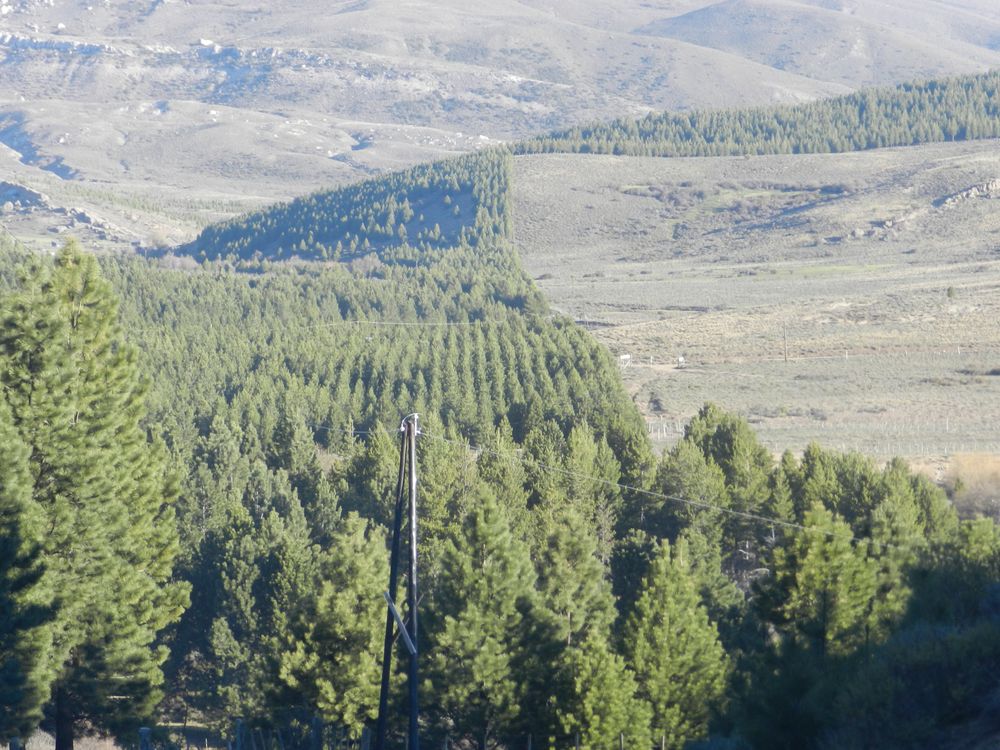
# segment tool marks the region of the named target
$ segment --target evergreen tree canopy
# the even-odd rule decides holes
[[[994,70],[984,73],[870,89],[805,104],[676,113],[652,113],[640,119],[627,119],[572,128],[525,141],[515,146],[515,153],[557,152],[676,157],[769,154],[832,153],[934,142],[994,138],[1000,135],[1000,73]]]
[[[524,660],[525,643],[523,637],[534,599],[534,576],[527,548],[512,537],[506,520],[493,497],[484,491],[470,511],[461,530],[445,544],[442,556],[441,578],[427,622],[425,699],[443,723],[442,729],[455,737],[465,737],[485,750],[517,721],[521,708],[522,680],[516,666]]]
[[[682,541],[673,547],[663,541],[651,565],[638,600],[625,628],[625,646],[629,665],[635,673],[639,688],[638,695],[652,707],[652,730],[654,737],[663,737],[668,748],[681,748],[688,741],[707,736],[710,716],[723,704],[729,667],[727,656],[719,641],[718,632],[700,601],[695,578],[691,571],[686,544]]]
[[[0,381],[15,430],[28,449],[33,501],[43,516],[46,533],[41,547],[59,609],[51,627],[57,747],[71,748],[74,723],[83,719],[102,729],[119,729],[150,716],[160,696],[165,649],[155,644],[157,634],[178,618],[187,601],[186,585],[172,581],[172,567],[179,548],[172,503],[178,489],[165,465],[162,446],[151,443],[143,427],[145,382],[139,378],[133,349],[122,343],[111,286],[101,278],[96,261],[71,242],[60,251],[52,267],[37,261],[26,272],[17,291],[7,299],[0,317]]]
[[[0,611],[4,612],[0,624],[0,737],[27,737],[38,724],[43,706],[48,699],[52,680],[51,643],[52,592],[42,553],[44,511],[33,498],[28,449],[12,423],[6,400],[0,398]]]
[[[301,694],[307,704],[328,722],[344,727],[356,738],[367,721],[374,719],[377,707],[385,603],[379,592],[384,589],[388,575],[383,540],[370,532],[365,522],[355,516],[348,516],[333,536],[330,546],[320,559],[317,580],[301,602],[293,603],[294,616],[290,636],[281,659],[280,672],[282,680],[292,689]]]

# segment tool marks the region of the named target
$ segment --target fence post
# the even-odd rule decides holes
[[[574,744],[575,750],[580,750],[580,743],[579,734],[577,731],[574,735]]]
[[[371,733],[369,727],[364,727],[362,730],[360,744],[361,745],[360,750],[370,750]]]
[[[140,750],[152,750],[151,735],[151,728],[147,727],[141,727],[139,730],[139,734],[140,742],[139,740]]]
[[[242,718],[235,721],[235,735],[234,742],[235,750],[245,750],[243,732],[244,730]]]
[[[527,746],[526,750],[532,750],[532,735],[529,733],[527,736]]]
[[[9,740],[9,750],[22,750],[22,745],[21,741],[19,737],[10,737]],[[530,744],[528,749],[530,750]]]
[[[624,750],[624,733],[620,731],[619,740],[619,750]]]

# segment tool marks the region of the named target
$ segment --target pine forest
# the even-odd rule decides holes
[[[1000,689],[1000,531],[990,518],[960,518],[941,488],[899,459],[886,463],[812,444],[801,454],[771,455],[743,417],[706,403],[673,447],[656,456],[612,356],[573,321],[554,312],[520,265],[507,198],[515,153],[565,150],[665,156],[836,151],[998,135],[998,73],[863,92],[799,107],[658,115],[575,129],[314,194],[212,226],[190,243],[152,257],[89,256],[71,239],[50,259],[5,243],[0,258],[0,736],[26,738],[43,725],[63,750],[88,733],[108,733],[130,747],[146,725],[164,747],[182,746],[182,727],[197,727],[219,744],[234,739],[234,722],[298,748],[318,720],[346,743],[359,742],[377,714],[388,573],[387,540],[397,479],[401,417],[420,414],[421,741],[430,748],[914,748],[957,742],[970,724],[996,725]],[[406,706],[403,671],[392,675],[393,706]],[[403,747],[406,723],[392,719],[389,746]]]

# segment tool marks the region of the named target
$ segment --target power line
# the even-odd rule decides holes
[[[626,491],[669,502],[675,502],[702,509],[715,511],[732,516],[809,533],[819,533],[832,538],[843,536],[835,532],[822,531],[798,523],[738,510],[714,504],[636,487],[600,477],[572,471],[533,460],[532,465],[548,472],[599,483]],[[527,460],[510,452],[503,452],[461,441],[449,439],[436,434],[420,431],[418,435],[443,443],[481,453],[489,453],[512,462],[517,462],[524,466],[529,465]],[[310,423],[306,423],[311,429],[361,436],[368,436],[374,434],[373,430],[364,431],[348,430]],[[850,541],[859,544],[869,544],[888,549],[898,549],[899,545],[879,541],[866,537],[859,537],[852,534],[847,537]]]
[[[532,462],[532,464],[546,471],[595,482],[627,491],[666,501],[679,503],[707,510],[711,510],[748,520],[753,520],[809,533],[820,533],[831,538],[846,536],[830,531],[823,531],[794,522],[777,519],[678,496],[666,494],[627,485],[608,479],[571,471],[539,462]],[[518,462],[526,466],[527,462],[524,458],[483,447],[475,447],[468,443],[454,440],[426,432],[418,433],[430,439],[471,450],[490,453],[499,457]],[[894,550],[897,545],[872,539],[850,535],[848,540],[860,544],[870,544]]]

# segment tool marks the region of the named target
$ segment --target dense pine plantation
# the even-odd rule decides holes
[[[1000,71],[861,91],[843,96],[794,106],[652,114],[640,119],[626,119],[572,128],[518,143],[517,153],[561,152],[670,157],[818,153],[833,153],[935,142],[1000,138]]]
[[[683,441],[656,458],[609,355],[573,323],[554,315],[520,268],[507,226],[508,155],[492,151],[297,201],[207,230],[186,252],[206,260],[194,269],[189,259],[90,258],[70,244],[50,263],[5,247],[0,272],[0,602],[11,615],[0,622],[0,731],[25,737],[41,720],[67,749],[72,731],[107,730],[131,741],[140,721],[208,726],[226,737],[236,717],[260,727],[307,727],[315,715],[356,738],[373,717],[377,701],[387,568],[386,529],[396,479],[399,420],[410,411],[420,412],[423,741],[430,746],[501,747],[619,747],[897,748],[960,745],[1000,731],[1000,533],[991,519],[959,519],[941,489],[897,461],[881,468],[863,456],[810,447],[803,456],[772,457],[742,419],[708,404],[688,426]]]
[[[297,258],[327,260],[349,260],[369,255],[397,263],[427,259],[430,250],[446,250],[464,244],[484,247],[508,236],[507,187],[510,175],[509,154],[502,150],[489,150],[457,159],[414,167],[379,179],[370,180],[345,188],[315,193],[269,209],[206,228],[197,239],[180,250],[204,260],[225,257],[257,260]]]

